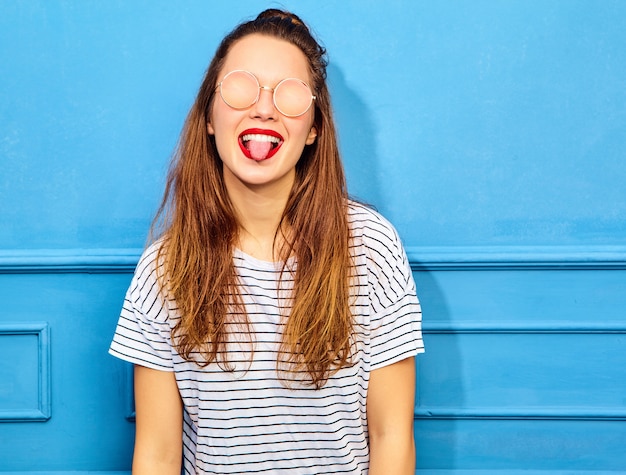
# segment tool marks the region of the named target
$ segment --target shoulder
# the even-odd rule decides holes
[[[378,212],[362,204],[350,201],[348,207],[348,220],[350,224],[352,241],[352,252],[358,265],[359,261],[367,269],[366,274],[370,276],[370,282],[376,282],[377,287],[387,288],[392,287],[404,288],[412,279],[410,266],[405,251],[398,233],[393,225]]]
[[[159,240],[146,248],[142,254],[135,269],[134,275],[128,291],[128,298],[137,305],[141,307],[153,307],[155,302],[165,300],[162,298],[163,292],[161,287],[163,268],[163,258],[160,252],[163,246],[163,242]]]
[[[363,234],[367,236],[374,237],[378,235],[382,235],[394,238],[397,238],[397,233],[393,225],[380,213],[367,205],[353,201],[348,201],[348,222],[355,235]]]
[[[379,254],[401,256],[404,252],[400,238],[396,229],[387,219],[378,212],[368,206],[352,201],[348,202],[348,220],[352,236],[358,246],[360,244],[367,248],[375,251]]]
[[[160,252],[163,246],[163,242],[160,240],[151,244],[145,249],[140,257],[134,273],[134,277],[136,281],[157,280],[157,272],[161,267],[162,259],[160,256]]]

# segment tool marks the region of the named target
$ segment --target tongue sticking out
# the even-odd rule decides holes
[[[268,141],[258,141],[252,140],[247,143],[247,147],[253,159],[258,161],[263,160],[267,158],[268,154],[272,147],[272,143]]]

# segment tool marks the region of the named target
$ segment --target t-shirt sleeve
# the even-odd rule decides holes
[[[370,345],[372,370],[386,366],[424,351],[421,327],[421,310],[411,269],[406,254],[396,230],[381,217],[378,226],[373,226],[372,238],[369,242],[370,269],[369,276],[371,315],[370,321],[371,329],[371,338]]]
[[[163,371],[173,371],[171,335],[171,329],[168,317],[168,307],[159,286],[156,270],[157,266],[156,261],[157,251],[156,246],[148,249],[140,259],[131,283],[127,291],[112,343],[109,350],[110,354],[131,363]]]

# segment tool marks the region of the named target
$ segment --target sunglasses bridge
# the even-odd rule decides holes
[[[272,97],[272,102],[275,108],[282,114],[288,117],[296,117],[302,115],[308,111],[311,105],[316,99],[315,95],[311,94],[311,101],[305,111],[301,113],[295,114],[288,114],[282,111],[278,105],[276,99],[275,92],[277,88],[279,88],[284,81],[281,81],[277,86],[273,87],[268,86],[260,85],[257,79],[258,88],[259,90],[256,97],[255,101],[251,105],[251,106],[257,103],[260,99],[260,95],[262,91],[266,91],[271,93]],[[290,80],[293,78],[289,78]]]

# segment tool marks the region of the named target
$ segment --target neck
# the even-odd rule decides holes
[[[275,187],[268,186],[256,187],[226,180],[226,187],[231,201],[235,209],[240,225],[240,230],[238,240],[238,247],[244,252],[258,259],[268,261],[277,261],[279,256],[275,256],[275,249],[280,249],[280,232],[277,236],[278,228],[291,190],[291,186],[287,187],[282,184]]]

